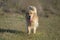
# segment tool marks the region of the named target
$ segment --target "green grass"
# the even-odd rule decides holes
[[[0,0],[0,5],[1,7],[0,7],[0,40],[60,40],[60,1],[59,0]],[[37,33],[36,34],[33,34],[33,33],[29,35],[26,33],[26,29],[25,28],[26,28],[26,20],[25,20],[25,15],[20,15],[20,14],[18,14],[19,12],[23,14],[21,11],[22,9],[25,9],[26,7],[30,5],[33,5],[37,7],[38,13],[40,12],[40,7],[42,5],[42,7],[44,11],[43,12],[46,13],[46,15],[49,15],[49,17],[47,18],[46,17],[41,17],[39,16],[39,27],[37,28]],[[56,11],[56,14],[55,14],[55,12],[53,12],[52,10],[50,10],[49,6],[51,6]],[[9,12],[5,13],[6,10],[10,10],[11,11],[10,13]],[[14,12],[17,11],[17,13]],[[54,2],[56,1],[57,3]],[[11,12],[13,12],[11,13]],[[50,13],[48,14],[48,13]],[[11,9],[11,10],[10,10]],[[52,11],[52,12],[51,11]],[[53,13],[52,13],[53,12]],[[44,14],[43,14],[44,15]],[[57,15],[56,15],[57,14]]]
[[[0,13],[0,40],[60,40],[60,16],[52,15],[51,15],[47,18],[43,17],[39,17],[39,26],[37,30],[37,32],[38,33],[34,34],[33,33],[29,35],[26,33],[26,28],[25,30],[26,25],[25,16],[18,14],[8,14],[10,13],[2,15]]]

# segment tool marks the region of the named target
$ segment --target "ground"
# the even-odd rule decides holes
[[[0,0],[0,40],[60,40],[60,0]],[[26,32],[26,24],[25,13],[26,7],[30,6],[31,5],[36,6],[38,11],[39,21],[39,27],[37,29],[37,33],[35,34],[31,33],[33,34],[28,35]],[[41,13],[41,11],[42,11],[42,12]]]
[[[50,14],[49,17],[40,17],[39,15],[39,27],[37,28],[37,32],[38,33],[34,34],[33,33],[29,35],[26,33],[26,29],[24,28],[26,28],[26,24],[25,15],[21,15],[16,13],[0,13],[0,40],[60,40],[60,16]]]

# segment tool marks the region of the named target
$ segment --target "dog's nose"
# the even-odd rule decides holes
[[[30,16],[29,17],[30,19]]]
[[[29,20],[31,16],[28,16],[28,18]]]

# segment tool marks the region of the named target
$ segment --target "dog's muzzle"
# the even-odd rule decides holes
[[[29,21],[31,17],[32,16],[28,16]]]

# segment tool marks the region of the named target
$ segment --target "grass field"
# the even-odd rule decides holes
[[[0,0],[0,40],[60,40],[60,0]],[[35,34],[31,33],[33,34],[28,35],[26,32],[26,22],[24,12],[25,8],[29,6],[30,5],[32,5],[37,7],[38,12],[39,16],[38,14],[39,18],[39,27],[37,29],[37,33]],[[39,14],[41,13],[42,15]],[[41,10],[42,12],[40,12]],[[45,15],[45,16],[44,17],[44,15]],[[46,15],[47,15],[47,16],[46,17]]]
[[[39,15],[39,26],[37,30],[37,32],[38,33],[34,34],[33,33],[29,35],[26,33],[26,28],[25,30],[26,26],[25,15],[21,15],[16,13],[17,14],[13,13],[14,14],[10,13],[6,13],[2,14],[0,12],[0,40],[60,40],[60,16],[52,15],[51,14],[48,18],[44,17],[40,17]]]

